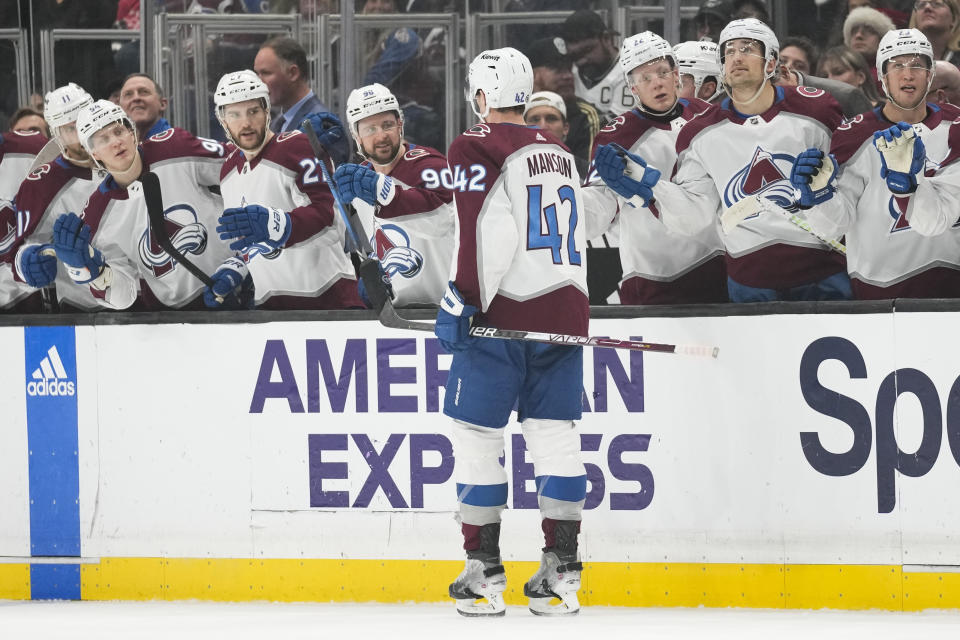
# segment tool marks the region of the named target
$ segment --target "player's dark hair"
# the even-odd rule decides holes
[[[305,81],[308,79],[309,70],[306,52],[304,48],[295,40],[286,36],[278,36],[268,40],[261,45],[260,49],[268,48],[272,49],[279,59],[288,64],[296,65],[300,72],[301,79]]]
[[[518,115],[523,116],[525,109],[525,105],[517,105],[513,106],[500,108],[491,108],[491,110],[503,113],[509,113]]]

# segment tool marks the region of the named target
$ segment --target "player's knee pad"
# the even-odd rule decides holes
[[[533,463],[536,476],[556,476],[573,477],[585,475],[585,469],[582,463],[580,437],[573,421],[528,419],[521,424],[526,446]]]
[[[499,521],[500,513],[507,503],[507,473],[499,461],[504,445],[503,431],[455,420],[452,437],[455,462],[454,477],[456,481],[461,522],[472,525],[482,525]]]

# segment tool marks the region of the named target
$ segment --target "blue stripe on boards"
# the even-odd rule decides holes
[[[30,514],[30,550],[32,556],[63,557],[79,557],[81,553],[80,535],[76,342],[74,327],[25,327],[25,386],[27,418]],[[79,565],[60,565],[31,565],[32,598],[79,599]]]
[[[586,475],[582,475],[573,477],[553,476],[537,476],[535,480],[538,496],[542,496],[558,500],[573,502],[578,502],[585,499],[586,493]]]

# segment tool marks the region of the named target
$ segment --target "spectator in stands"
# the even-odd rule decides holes
[[[851,11],[844,22],[843,28],[844,38],[844,44],[862,55],[871,69],[871,76],[875,82],[879,82],[874,67],[878,45],[883,35],[896,27],[889,17],[873,8],[861,7]]]
[[[960,69],[950,62],[939,60],[935,62],[935,74],[933,82],[927,96],[927,102],[939,104],[950,103],[954,105],[960,105]]]
[[[167,106],[167,100],[160,86],[148,75],[144,73],[134,73],[126,78],[121,88],[119,105],[137,128],[138,140],[142,141],[156,134],[171,128],[169,122],[163,117]]]
[[[42,114],[36,110],[30,107],[24,107],[19,109],[11,116],[9,129],[13,131],[22,132],[38,132],[49,139],[50,133]]]
[[[769,25],[771,24],[770,16],[766,4],[763,0],[734,0],[734,19],[747,18],[755,18]]]
[[[697,40],[705,40],[716,41],[722,29],[733,18],[733,6],[726,0],[704,0],[699,9],[695,19]]]
[[[593,11],[585,9],[572,13],[561,26],[560,35],[565,44],[566,52],[573,64],[575,94],[593,105],[606,117],[613,117],[634,108],[635,100],[618,65],[619,52],[617,34],[605,24],[601,16]]]
[[[328,111],[310,87],[308,79],[308,65],[305,49],[295,40],[285,36],[268,39],[258,51],[254,64],[254,70],[269,90],[271,103],[280,109],[280,114],[271,120],[270,127],[274,134],[298,129],[307,115]]]
[[[553,38],[546,38],[533,43],[527,51],[534,75],[534,92],[548,91],[560,95],[565,105],[567,123],[569,127],[566,143],[576,159],[579,168],[589,163],[594,138],[601,128],[603,120],[597,108],[588,102],[577,97],[575,93],[571,59],[559,50]]]
[[[909,24],[911,28],[917,28],[927,37],[933,48],[935,59],[948,61],[960,66],[960,5],[957,0],[916,0]]]
[[[817,76],[846,83],[860,89],[874,107],[880,101],[879,93],[870,73],[870,69],[863,56],[844,45],[840,45],[827,50],[821,57],[818,66]]]
[[[817,51],[815,45],[809,39],[799,36],[785,38],[781,43],[780,62],[784,66],[792,71],[797,71],[806,75],[811,75],[817,67]]]
[[[404,27],[396,29],[381,29],[362,32],[363,39],[361,63],[366,72],[362,81],[363,85],[378,83],[391,88],[404,70],[413,63],[420,55],[422,43],[415,30]],[[366,0],[360,10],[360,14],[394,14],[403,11],[394,0]]]

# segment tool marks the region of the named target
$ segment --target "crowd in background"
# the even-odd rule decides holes
[[[888,30],[917,27],[932,42],[937,72],[927,100],[937,103],[960,102],[960,0],[792,0],[786,4],[788,31],[780,34],[780,68],[775,82],[783,85],[808,84],[820,77],[850,86],[841,93],[833,91],[848,117],[882,103],[883,95],[875,65],[878,43]],[[536,99],[527,107],[526,123],[551,130],[570,148],[585,179],[595,138],[605,123],[633,107],[630,90],[605,79],[623,76],[617,64],[622,36],[609,23],[610,2],[574,2],[570,0],[511,0],[503,5],[505,11],[575,11],[565,22],[507,28],[506,44],[525,52],[533,68]],[[461,89],[443,86],[444,30],[400,28],[362,31],[357,61],[362,70],[362,85],[380,83],[395,93],[404,115],[404,137],[408,142],[444,150],[442,111],[447,94]],[[138,42],[72,42],[59,43],[56,50],[57,87],[76,80],[95,98],[105,98],[121,106],[137,127],[141,140],[169,126],[164,117],[168,102],[162,86],[139,71]],[[224,71],[252,68],[268,86],[275,115],[272,126],[277,133],[295,129],[302,116],[327,109],[309,84],[306,51],[284,37],[265,42],[253,36],[230,36],[215,42],[211,64]],[[140,0],[36,0],[0,6],[0,27],[29,24],[32,32],[52,28],[140,28]],[[307,19],[324,12],[337,12],[338,2],[319,0],[157,0],[157,6],[169,12],[234,13],[302,13]],[[761,0],[701,0],[695,19],[683,21],[684,41],[711,41],[733,18],[754,17],[773,26],[768,3]],[[594,305],[614,300],[620,272],[615,234],[591,239],[589,281]],[[483,0],[356,0],[356,13],[474,12],[491,9]],[[43,98],[38,89],[28,105],[15,104],[16,91],[7,90],[0,100],[0,130],[34,131],[46,137],[51,133],[43,116]],[[0,43],[0,85],[15,87],[11,49]],[[715,101],[723,99],[719,77],[711,79],[717,90],[706,94]],[[223,140],[222,130],[211,116],[211,136]],[[649,25],[655,32],[662,22]]]

